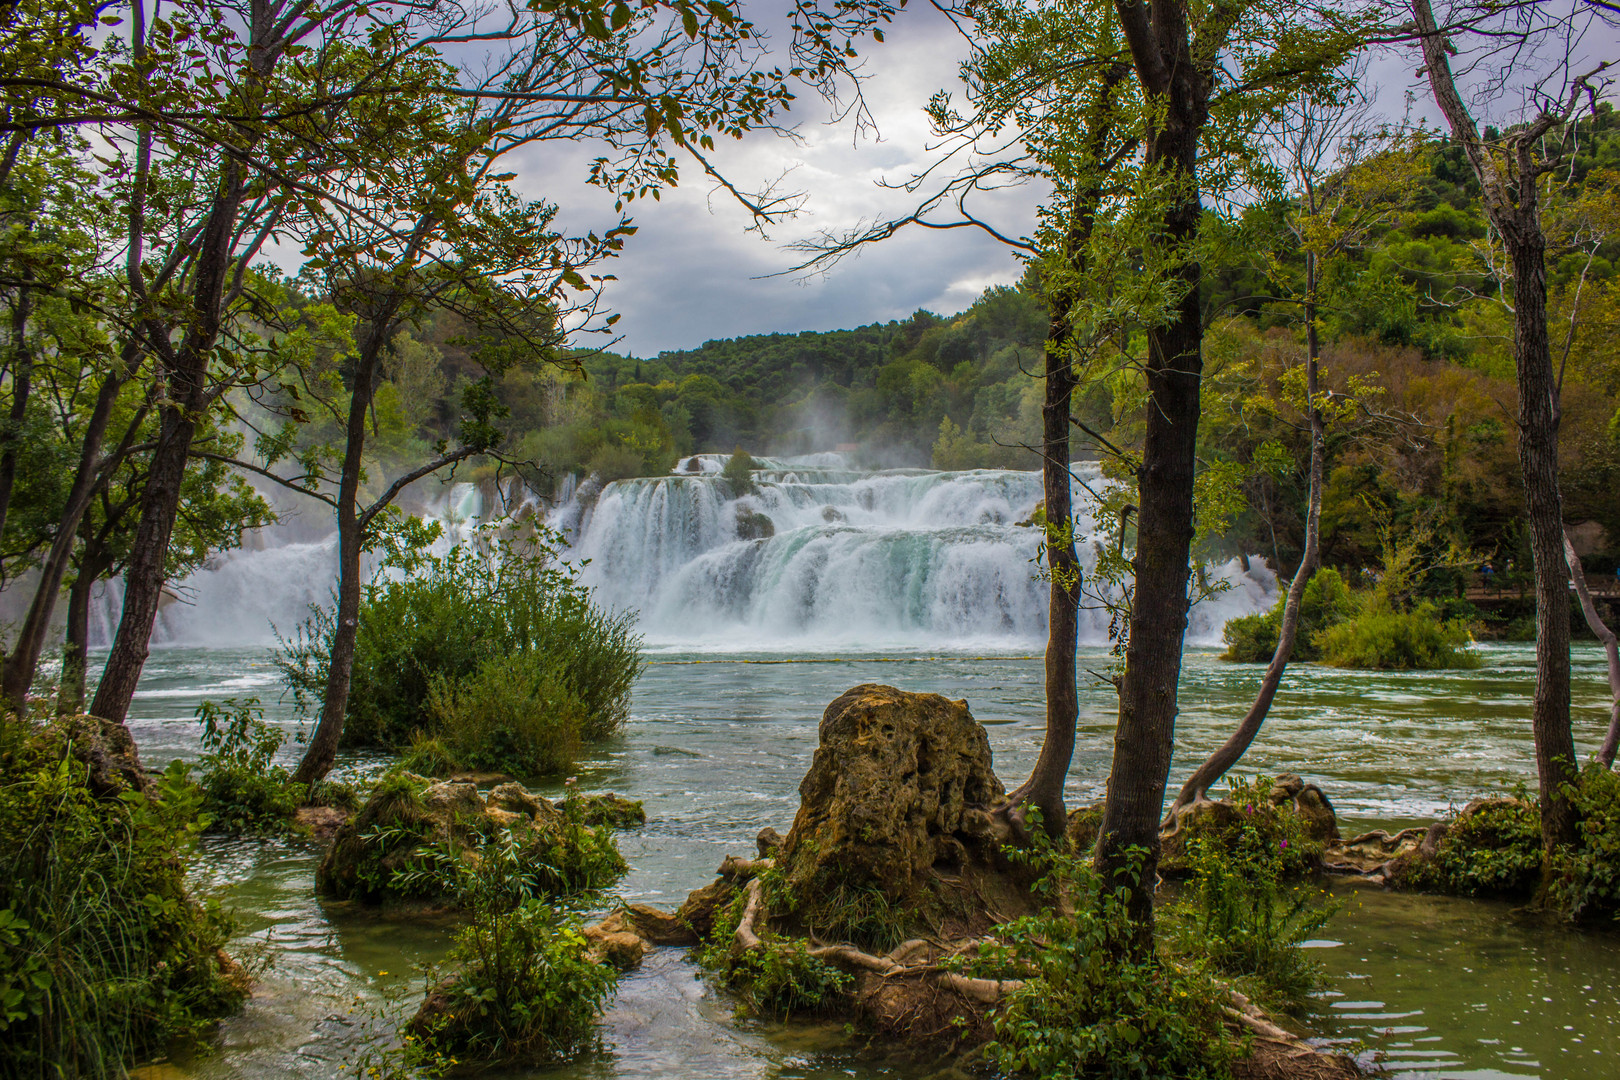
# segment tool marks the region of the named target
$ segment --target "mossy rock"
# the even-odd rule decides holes
[[[1540,880],[1542,857],[1539,810],[1529,799],[1493,798],[1470,801],[1455,817],[1431,827],[1418,849],[1391,863],[1385,874],[1393,887],[1453,895],[1523,897],[1532,893]]]

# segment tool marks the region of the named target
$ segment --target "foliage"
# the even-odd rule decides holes
[[[1300,619],[1292,659],[1303,661],[1320,659],[1321,654],[1315,640],[1321,632],[1351,616],[1357,608],[1356,598],[1336,569],[1322,568],[1317,571],[1306,584],[1301,602]],[[1286,590],[1280,590],[1284,593],[1270,611],[1229,620],[1223,628],[1223,639],[1228,646],[1220,659],[1234,662],[1265,663],[1272,659],[1278,642]]]
[[[1270,1004],[1297,1011],[1305,1006],[1321,977],[1320,966],[1301,951],[1300,944],[1321,928],[1339,907],[1316,885],[1299,880],[1319,856],[1320,847],[1306,838],[1298,816],[1263,799],[1270,783],[1259,777],[1252,781],[1232,781],[1229,802],[1244,809],[1236,823],[1220,831],[1193,835],[1186,840],[1187,860],[1191,873],[1190,898],[1178,905],[1172,920],[1182,924],[1181,952],[1207,957],[1217,971],[1251,981],[1257,996]],[[1317,853],[1307,865],[1301,859],[1314,848]]]
[[[430,778],[445,778],[463,770],[464,766],[451,752],[442,739],[436,736],[428,736],[418,731],[412,734],[410,744],[398,761],[397,766],[400,771]]]
[[[1490,801],[1479,807],[1453,815],[1434,855],[1416,858],[1401,874],[1401,883],[1408,888],[1467,896],[1528,896],[1540,878],[1543,860],[1539,810],[1520,792],[1512,799]]]
[[[1181,825],[1190,854],[1195,847],[1224,852],[1238,863],[1253,865],[1278,880],[1296,879],[1315,872],[1321,862],[1322,844],[1310,838],[1305,823],[1288,802],[1274,803],[1271,798],[1272,781],[1260,776],[1246,779],[1229,776],[1226,803],[1236,814],[1190,814]]]
[[[194,714],[202,726],[199,784],[203,794],[202,810],[209,820],[208,830],[236,835],[285,832],[290,828],[296,811],[308,793],[305,785],[294,783],[287,769],[272,763],[287,734],[262,719],[263,711],[255,697],[243,700],[225,699],[222,704],[204,700]]]
[[[553,1061],[589,1047],[594,1040],[596,1018],[618,979],[613,968],[592,961],[577,918],[565,917],[538,899],[549,892],[522,836],[513,831],[435,861],[453,900],[468,913],[468,923],[458,932],[450,960],[454,973],[431,990],[428,1004],[412,1025],[416,1055],[431,1060],[445,1056],[483,1061]]]
[[[8,1074],[120,1077],[131,1060],[162,1050],[173,1040],[198,1038],[212,1021],[238,1008],[246,989],[239,969],[228,969],[220,949],[229,936],[229,923],[216,907],[199,905],[186,892],[183,861],[200,831],[200,794],[177,763],[156,780],[152,792],[94,790],[86,760],[94,735],[82,719],[31,728],[6,719],[4,752],[0,760],[0,916],[0,1049]]]
[[[746,892],[741,890],[717,913],[709,936],[699,951],[699,964],[717,974],[722,984],[736,996],[740,1011],[783,1019],[791,1015],[824,1012],[836,1007],[852,984],[852,977],[809,953],[805,940],[780,935],[769,926],[757,926],[761,944],[755,949],[742,950],[733,941],[747,902]],[[759,877],[764,896],[762,911],[794,910],[797,899],[779,869],[771,868]]]
[[[1552,908],[1571,920],[1589,919],[1596,917],[1620,918],[1620,774],[1593,761],[1583,770],[1579,782],[1571,785],[1568,793],[1579,817],[1579,841],[1574,850],[1556,852],[1552,863],[1547,900]]]
[[[435,738],[423,743],[414,738],[408,757],[422,759],[438,744],[444,760],[432,763],[441,770],[458,767],[505,773],[523,778],[560,774],[572,768],[579,750],[587,707],[558,674],[554,658],[533,650],[486,660],[475,672],[456,680],[437,674],[428,688],[428,709],[434,731],[442,733],[442,744]],[[442,770],[427,775],[446,775]]]
[[[630,614],[609,614],[594,604],[572,566],[560,559],[561,538],[537,524],[533,539],[458,545],[442,556],[426,556],[402,578],[384,570],[364,589],[344,740],[351,745],[407,746],[414,732],[439,737],[466,766],[474,756],[526,766],[515,771],[529,775],[571,760],[576,740],[596,741],[614,733],[627,717],[630,690],[642,664]],[[333,631],[334,608],[317,609],[293,639],[284,641],[277,661],[302,701],[318,700],[324,689],[326,648]],[[537,712],[544,705],[563,705],[566,715],[551,718]],[[569,745],[554,747],[544,744],[547,725]],[[486,704],[471,696],[486,692],[497,695]],[[499,670],[504,664],[515,668],[509,677]],[[451,726],[469,724],[467,735]]]
[[[1034,855],[1045,871],[1040,887],[1072,904],[1072,914],[1055,908],[1002,926],[997,944],[983,946],[968,970],[977,975],[1021,978],[1024,984],[1009,995],[995,1017],[996,1039],[988,1048],[990,1059],[1001,1071],[1061,1080],[1098,1076],[1147,1079],[1168,1076],[1198,1080],[1225,1080],[1239,1047],[1222,1022],[1223,991],[1197,963],[1156,954],[1134,961],[1129,944],[1138,929],[1126,910],[1128,887],[1104,883],[1085,859],[1044,846]]]
[[[1379,605],[1367,605],[1361,613],[1320,633],[1317,640],[1324,662],[1335,667],[1380,670],[1421,670],[1451,668],[1478,668],[1483,662],[1478,653],[1470,648],[1473,640],[1468,625],[1461,620],[1442,620],[1435,604],[1423,603],[1409,611],[1395,611]]]
[[[745,451],[738,446],[728,458],[722,470],[722,476],[730,487],[734,496],[738,497],[755,493],[758,489],[751,475],[758,467],[753,458]]]

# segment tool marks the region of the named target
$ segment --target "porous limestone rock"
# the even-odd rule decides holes
[[[986,731],[973,717],[965,701],[953,701],[936,694],[914,694],[872,683],[850,689],[826,707],[819,731],[820,744],[800,789],[801,805],[778,857],[790,884],[820,888],[833,881],[878,888],[893,901],[913,900],[936,869],[948,871],[961,865],[970,846],[979,847],[991,831],[987,812],[1004,799],[1005,791],[995,775]]]

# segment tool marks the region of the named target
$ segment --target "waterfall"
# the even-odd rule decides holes
[[[1007,471],[856,470],[838,453],[758,461],[754,492],[738,496],[720,475],[724,455],[701,455],[682,461],[671,476],[617,481],[597,491],[585,484],[552,518],[572,536],[572,554],[586,562],[581,577],[614,609],[640,611],[639,629],[653,647],[758,649],[1038,647],[1045,637],[1047,586],[1037,575],[1040,532],[1026,522],[1042,497],[1039,473]],[[1187,636],[1196,643],[1217,642],[1226,619],[1265,608],[1275,600],[1276,578],[1259,563],[1233,559],[1210,574],[1227,590],[1194,606]],[[1095,562],[1090,496],[1076,486],[1077,540],[1087,574]],[[1082,644],[1106,645],[1108,612],[1095,609],[1082,613]]]

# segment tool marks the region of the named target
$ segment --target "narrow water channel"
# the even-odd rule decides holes
[[[638,684],[626,733],[581,763],[581,784],[644,799],[650,822],[620,839],[632,870],[616,895],[670,907],[708,879],[726,852],[748,852],[760,826],[789,824],[825,704],[853,684],[876,681],[963,698],[989,729],[999,773],[1019,778],[1033,762],[1042,732],[1039,657],[759,655],[659,653]],[[1620,1077],[1620,933],[1559,931],[1520,919],[1500,904],[1396,895],[1345,882],[1343,909],[1315,944],[1329,976],[1319,1029],[1326,1039],[1356,1040],[1400,1077],[1454,1079]],[[1424,822],[1475,795],[1502,791],[1534,775],[1526,710],[1534,667],[1529,647],[1488,645],[1486,667],[1470,672],[1373,674],[1301,666],[1292,671],[1247,770],[1301,773],[1328,791],[1347,831]],[[450,934],[446,924],[389,922],[322,908],[313,897],[314,846],[288,841],[209,843],[199,863],[199,879],[239,913],[242,949],[270,964],[244,1015],[224,1023],[216,1051],[152,1070],[151,1076],[335,1078],[376,1025],[369,1018],[408,1007],[420,989],[418,966],[442,957]],[[735,1021],[678,950],[664,949],[626,979],[604,1022],[602,1053],[564,1068],[524,1074],[574,1078],[868,1078],[913,1074],[862,1054],[840,1028],[773,1027]],[[169,648],[153,654],[130,722],[148,764],[196,755],[194,708],[204,698],[259,696],[275,720],[289,717],[268,652]],[[1174,782],[1224,735],[1249,702],[1260,669],[1220,664],[1208,650],[1188,653]],[[1071,799],[1094,799],[1105,784],[1111,738],[1111,690],[1083,687],[1080,745],[1071,779]],[[1575,670],[1578,747],[1594,751],[1605,714],[1602,657],[1595,649],[1580,649]],[[1082,666],[1103,670],[1110,658],[1100,651],[1082,656]],[[360,771],[377,763],[349,758],[342,767]]]

